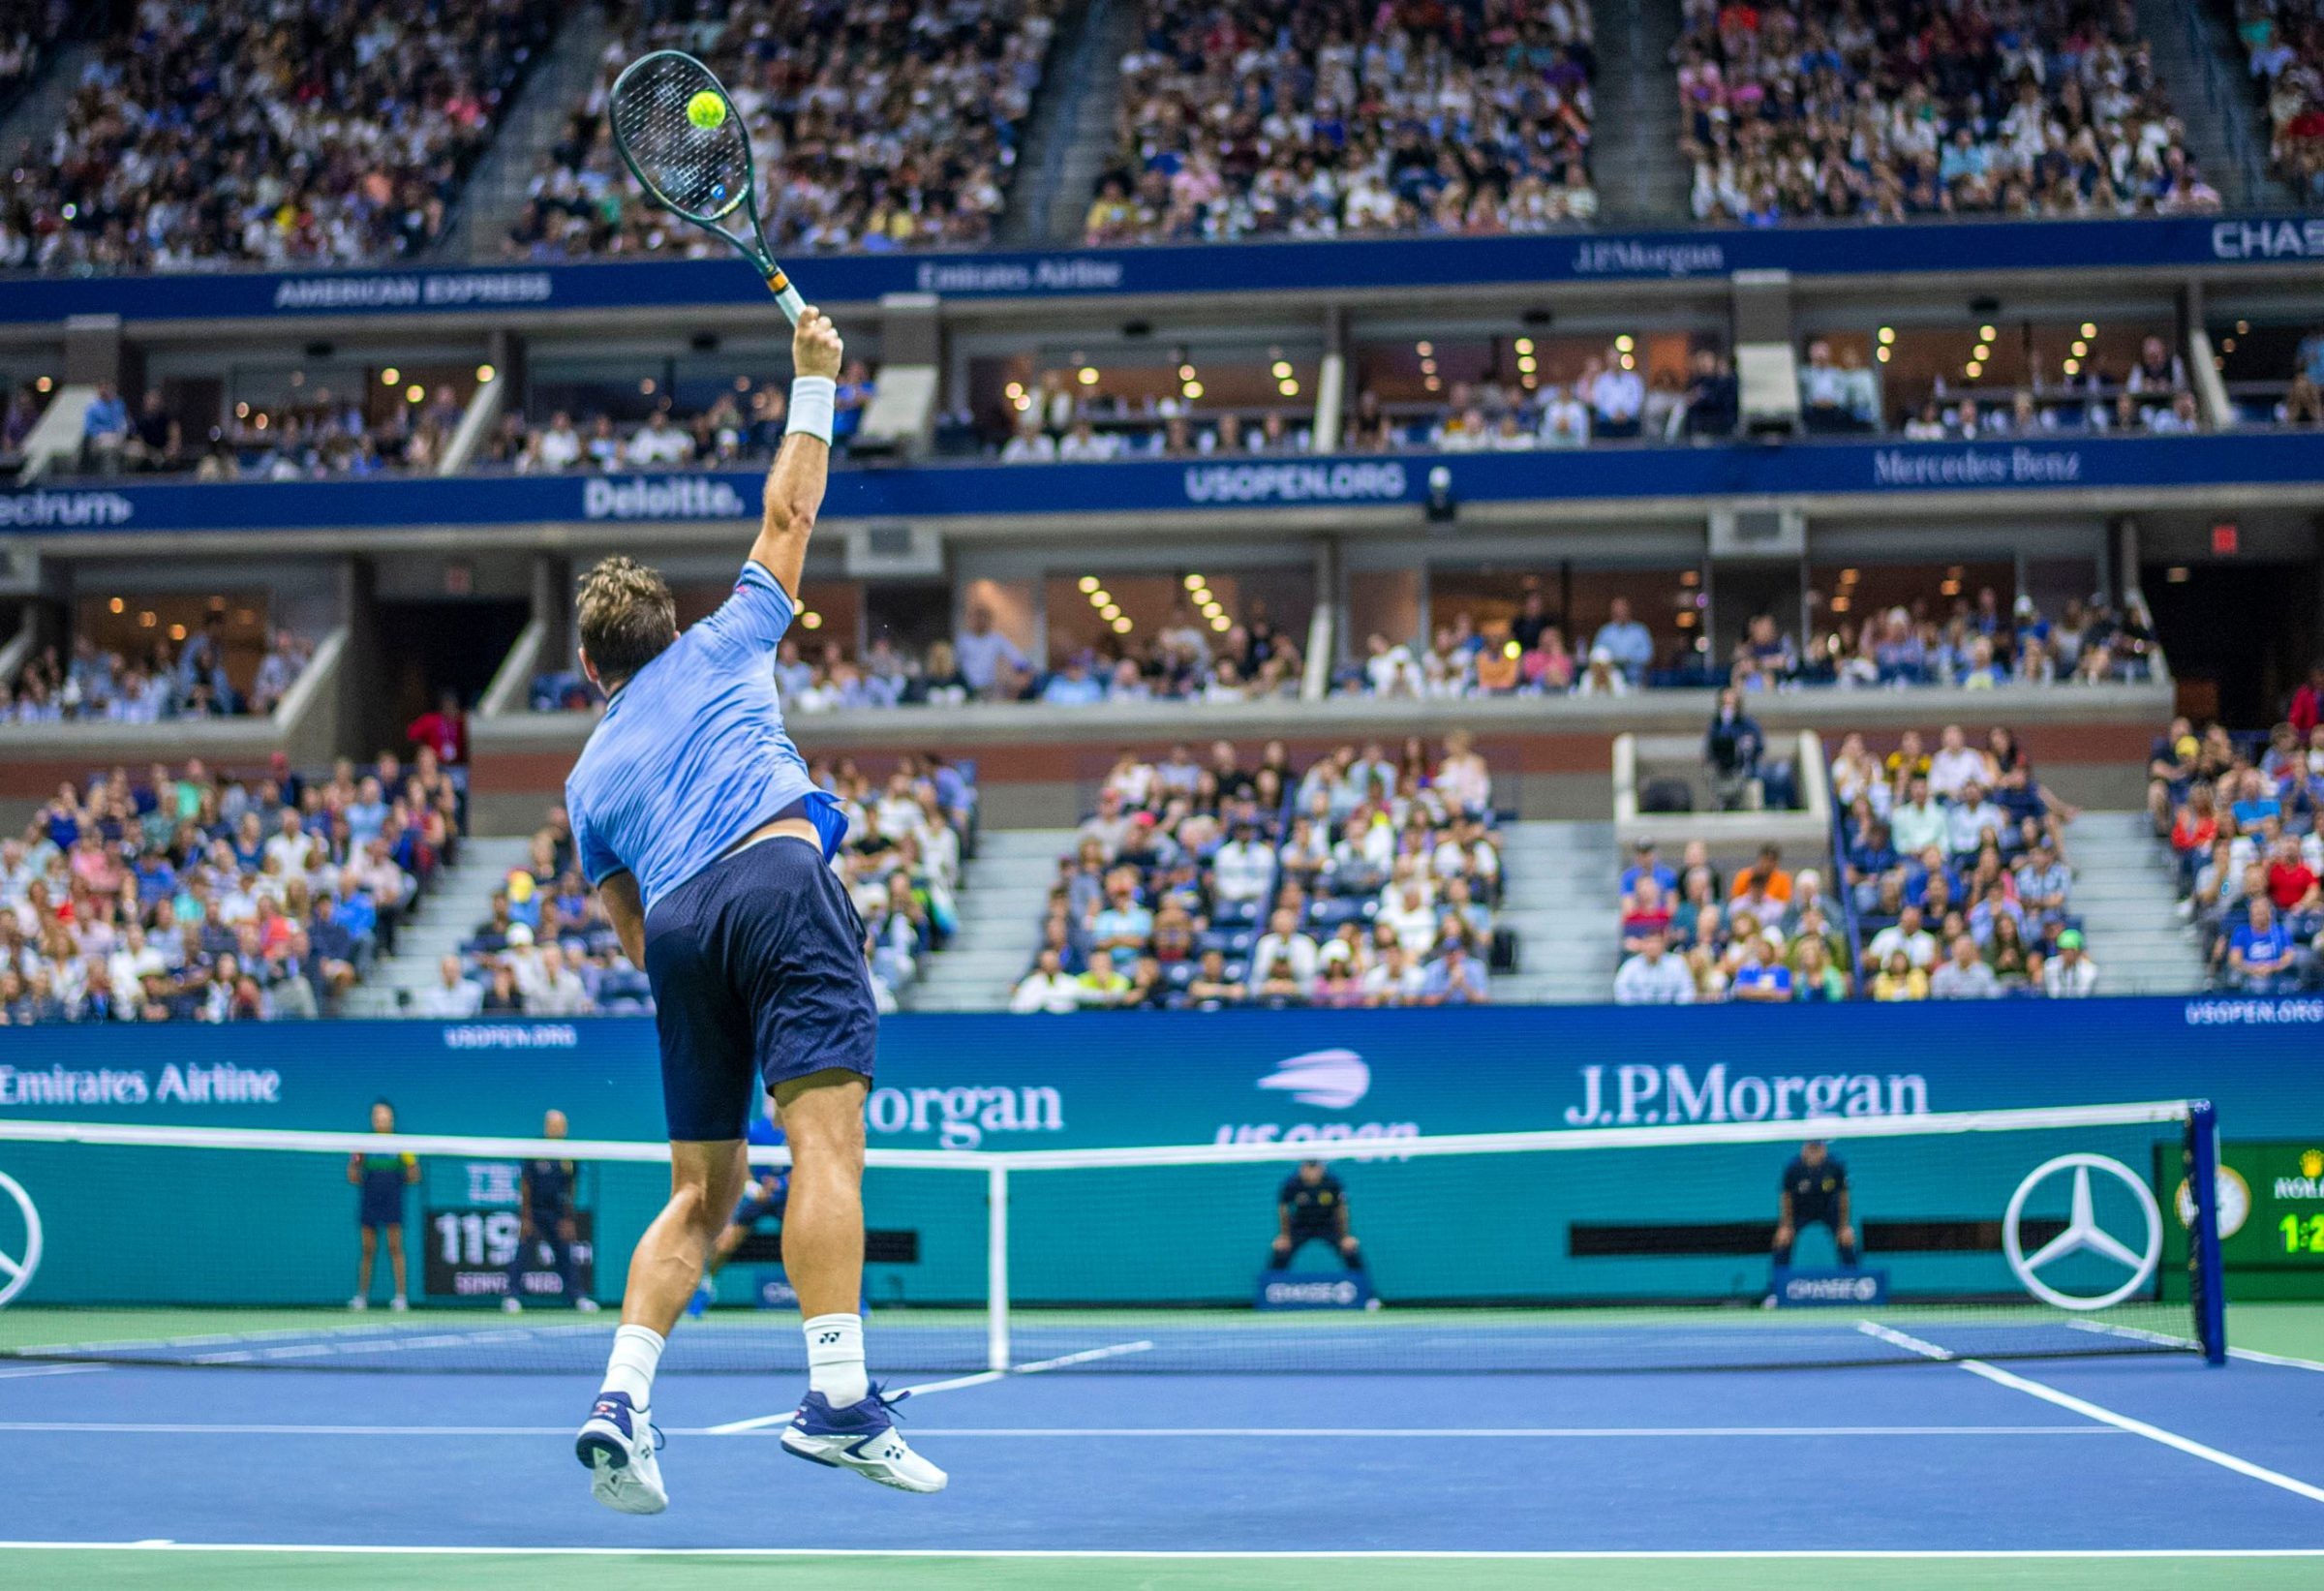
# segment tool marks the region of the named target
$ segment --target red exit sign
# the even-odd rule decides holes
[[[2236,556],[2240,549],[2240,527],[2234,522],[2223,522],[2213,525],[2211,533],[2211,546],[2213,555],[2222,557]]]

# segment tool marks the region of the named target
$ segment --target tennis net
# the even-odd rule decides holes
[[[1147,1372],[1568,1372],[1839,1365],[1964,1358],[2010,1359],[2223,1349],[2215,1183],[2217,1127],[2207,1105],[2164,1102],[2062,1109],[1307,1143],[1009,1152],[872,1149],[868,1159],[866,1300],[874,1361],[883,1373],[938,1374],[1058,1363]],[[0,1355],[67,1361],[455,1372],[592,1372],[602,1362],[613,1316],[570,1313],[563,1285],[613,1301],[631,1247],[667,1194],[663,1145],[0,1122]],[[719,1279],[719,1305],[676,1330],[665,1373],[797,1371],[803,1358],[772,1217],[753,1230]],[[406,1167],[400,1215],[412,1310],[390,1313],[384,1253],[366,1312],[352,1313],[362,1168]],[[537,1157],[572,1162],[579,1238],[569,1273],[518,1233],[518,1167]],[[1785,1210],[1794,1217],[1789,1267],[1774,1264]],[[1330,1153],[1320,1178],[1298,1164]],[[501,1312],[512,1284],[525,1311]]]

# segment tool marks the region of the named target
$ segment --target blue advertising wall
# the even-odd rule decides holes
[[[1404,239],[994,254],[835,256],[793,261],[803,291],[825,302],[869,302],[890,292],[928,292],[955,298],[1068,298],[1258,291],[1312,293],[1487,285],[1715,278],[1739,270],[1782,269],[1808,277],[1972,271],[2273,264],[2294,266],[2324,260],[2324,218],[2280,214],[2233,219],[2191,217],[2109,221],[1591,233],[1477,239]],[[316,273],[10,280],[0,294],[0,321],[59,321],[72,315],[117,314],[129,321],[462,313],[490,317],[523,311],[766,305],[765,291],[751,272],[720,260]]]
[[[2231,1138],[2324,1137],[2324,1000],[2150,1000],[1746,1009],[1542,1008],[1408,1013],[902,1017],[888,1022],[868,1122],[873,1146],[996,1149],[1246,1142],[1338,1144],[1444,1133],[1847,1116],[2212,1097]],[[407,1132],[532,1135],[547,1107],[567,1112],[577,1137],[647,1140],[659,1136],[657,1060],[647,1023],[572,1023],[13,1030],[0,1040],[0,1115],[58,1119],[360,1130],[375,1096],[393,1098]],[[1391,1297],[1737,1298],[1764,1285],[1764,1261],[1728,1256],[1570,1258],[1565,1224],[1585,1219],[1679,1224],[1768,1219],[1781,1146],[1564,1156],[1342,1161],[1361,1233]],[[352,1263],[354,1200],[339,1157],[0,1144],[0,1169],[24,1183],[49,1221],[49,1254],[26,1302],[326,1303],[345,1298]],[[1026,1302],[1181,1302],[1244,1295],[1270,1235],[1281,1164],[1129,1171],[1021,1172],[1012,1180],[1018,1300]],[[1864,1216],[1996,1219],[2020,1178],[2053,1153],[2095,1149],[2145,1172],[2167,1134],[2140,1127],[1944,1142],[1839,1139],[1854,1166]],[[916,1235],[918,1261],[871,1269],[875,1301],[974,1302],[982,1293],[985,1209],[978,1172],[877,1170],[869,1184],[871,1224]],[[667,1185],[657,1169],[594,1173],[604,1293]],[[1906,1293],[2007,1292],[1996,1254],[1904,1254],[1889,1260]],[[475,1199],[475,1171],[431,1162],[407,1222],[415,1247],[430,1240],[428,1209]]]
[[[1902,492],[2133,490],[2196,485],[2314,483],[2319,472],[2316,441],[2299,433],[1938,444],[1828,442],[1381,457],[843,469],[832,475],[826,519],[905,519],[965,515],[1024,517],[1311,505],[1419,505],[1426,500],[1431,469],[1445,467],[1457,502],[1547,502],[1747,495],[1890,496]],[[397,477],[321,481],[70,485],[0,492],[0,537],[13,533],[217,531],[703,521],[755,516],[764,475],[749,472],[618,475]]]

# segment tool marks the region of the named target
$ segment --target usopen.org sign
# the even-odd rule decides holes
[[[1300,503],[1307,502],[1395,502],[1404,499],[1409,481],[1402,463],[1387,462],[1222,464],[1188,468],[1183,474],[1186,500],[1198,504]]]
[[[1578,1068],[1583,1099],[1564,1109],[1564,1121],[1574,1127],[1672,1123],[1782,1120],[1810,1117],[1874,1117],[1929,1113],[1929,1085],[1922,1074],[1824,1074],[1810,1076],[1731,1075],[1722,1061],[1697,1071],[1684,1064],[1625,1063],[1610,1069],[1599,1063]]]

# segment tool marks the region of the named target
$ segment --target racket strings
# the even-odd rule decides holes
[[[731,111],[718,128],[699,128],[689,118],[687,107],[697,94],[708,90],[725,98],[715,76],[699,63],[684,56],[665,56],[642,62],[620,80],[610,106],[613,132],[645,186],[667,207],[689,218],[710,221],[728,215],[744,201],[750,179],[750,158],[740,115]]]

